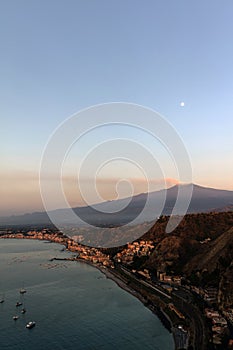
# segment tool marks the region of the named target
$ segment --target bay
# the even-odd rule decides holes
[[[8,350],[50,350],[54,349],[69,350],[90,350],[101,349],[105,350],[118,349],[150,349],[169,350],[174,348],[172,335],[165,329],[158,318],[142,305],[142,303],[125,291],[121,289],[112,281],[108,279],[98,270],[84,263],[67,261],[49,261],[54,257],[67,257],[73,255],[69,252],[61,250],[63,246],[52,243],[47,243],[42,241],[6,239],[0,241],[0,300],[3,294],[5,302],[0,305],[0,350]],[[26,314],[21,314],[20,309],[15,306],[17,301],[23,301],[27,310]],[[26,329],[25,324],[30,321],[35,321],[37,326],[30,330]],[[18,292],[23,286],[28,292],[23,296]],[[16,313],[20,316],[16,322],[12,318]]]

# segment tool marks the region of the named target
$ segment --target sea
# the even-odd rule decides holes
[[[63,250],[61,245],[42,241],[28,240],[0,239],[0,301],[3,297],[4,302],[0,304],[0,350],[99,350],[124,349],[122,350],[148,349],[169,350],[174,348],[173,337],[164,327],[158,318],[137,299],[119,287],[112,280],[108,279],[97,269],[82,262],[49,260],[55,257],[59,258],[70,257],[73,253]],[[25,329],[26,324],[30,321],[36,321],[36,326],[31,329]],[[19,292],[20,288],[24,288],[28,291],[22,296]],[[21,307],[16,307],[16,301],[24,303]],[[13,315],[19,315],[18,321],[13,320]],[[21,313],[22,306],[26,309],[26,314]]]

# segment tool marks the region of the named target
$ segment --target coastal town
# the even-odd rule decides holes
[[[210,349],[233,349],[233,344],[232,330],[233,326],[233,309],[219,309],[217,299],[217,288],[214,287],[205,289],[199,288],[187,282],[183,276],[177,275],[169,275],[161,271],[152,271],[148,269],[137,269],[134,263],[135,259],[149,256],[154,251],[156,244],[151,240],[140,239],[134,242],[126,244],[121,250],[113,254],[110,250],[106,250],[99,248],[86,246],[56,230],[45,228],[41,230],[8,230],[0,232],[0,239],[27,239],[48,241],[60,244],[66,249],[74,254],[69,258],[57,257],[53,257],[52,260],[62,260],[83,261],[92,265],[98,268],[110,278],[116,281],[120,287],[130,291],[137,297],[148,307],[159,316],[166,327],[173,333],[176,349],[199,349],[206,349],[207,342]]]

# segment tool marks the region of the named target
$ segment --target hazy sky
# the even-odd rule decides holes
[[[1,152],[1,215],[42,209],[39,195],[38,174],[41,155],[47,141],[54,129],[67,118],[81,109],[97,104],[115,101],[132,102],[154,109],[167,118],[181,136],[191,157],[193,169],[193,182],[206,186],[233,190],[233,136],[233,46],[232,42],[233,30],[233,0],[189,0],[153,0],[149,1],[125,0],[112,1],[106,0],[65,1],[55,0],[10,0],[0,2],[0,74]],[[101,174],[99,180],[100,191],[105,199],[114,198],[114,189],[109,187],[116,177],[115,163],[102,173],[106,180],[105,187],[101,183]],[[67,192],[71,191],[70,201],[74,204],[79,204],[79,197],[72,198],[72,190],[69,186],[72,181],[72,161],[78,163],[79,159],[75,150],[65,171]],[[128,177],[132,177],[138,186],[137,192],[146,190],[141,184],[141,175],[128,167],[126,171]],[[176,177],[172,169],[167,166],[166,176],[169,184],[176,183]],[[101,135],[108,134],[110,130],[103,130]],[[99,135],[94,135],[92,142],[98,139]],[[164,157],[164,165],[169,161]],[[161,182],[159,178],[152,181]],[[83,149],[88,149],[87,143]],[[122,176],[120,171],[117,176]]]

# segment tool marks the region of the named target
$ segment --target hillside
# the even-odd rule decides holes
[[[168,217],[162,217],[142,238],[146,240],[153,240],[156,244],[156,248],[150,256],[142,261],[141,269],[146,268],[153,272],[158,271],[165,272],[169,274],[179,274],[190,280],[192,284],[203,287],[213,286],[218,288],[219,292],[218,299],[220,305],[229,306],[233,306],[233,212],[227,212],[225,213],[207,213],[186,215],[179,226],[174,231],[172,234],[167,234],[165,230]]]
[[[189,260],[183,269],[183,270],[187,275],[191,271],[206,271],[210,273],[217,270],[221,270],[222,267],[226,267],[230,265],[233,258],[232,254],[233,252],[233,226],[232,228],[223,233],[216,239],[208,243],[203,245],[203,249],[197,254]]]
[[[208,213],[187,214],[183,219],[179,225],[171,234],[183,238],[194,239],[200,241],[205,239],[209,237],[213,239],[217,238],[219,235],[233,226],[233,212],[223,212],[221,213],[212,212]],[[161,216],[160,218],[143,237],[147,239],[152,239],[156,241],[166,237],[170,237],[172,235],[164,233],[169,219],[169,216]]]
[[[217,245],[221,240],[220,236],[232,227],[233,227],[233,212],[227,212],[225,213],[213,213],[191,214],[186,215],[178,227],[171,234],[167,234],[165,231],[169,217],[161,217],[143,237],[145,239],[154,241],[157,245],[155,250],[148,260],[147,264],[148,266],[160,269],[168,267],[178,272],[180,270],[187,272],[188,266],[185,270],[186,263],[190,262],[190,258],[198,255],[199,254],[205,254],[207,248],[211,247],[213,241],[216,240]],[[209,243],[200,243],[208,239],[212,240]],[[219,241],[215,239],[219,237]]]

